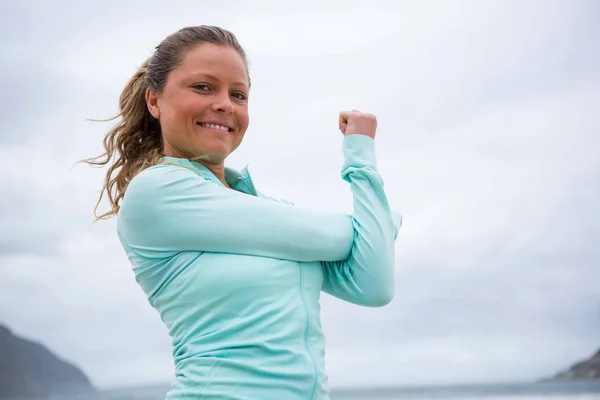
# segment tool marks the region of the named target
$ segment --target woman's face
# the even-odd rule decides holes
[[[147,89],[146,100],[150,113],[160,121],[164,144],[164,152],[166,156],[193,159],[216,165],[222,165],[226,157],[240,145],[249,124],[248,106],[249,86],[246,64],[236,50],[231,47],[205,43],[188,50],[184,56],[181,64],[170,72],[164,89],[158,93]]]

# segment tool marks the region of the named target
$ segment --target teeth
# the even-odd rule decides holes
[[[229,127],[225,126],[214,124],[201,123],[200,125],[204,127],[205,127],[222,130],[223,131],[229,131]]]

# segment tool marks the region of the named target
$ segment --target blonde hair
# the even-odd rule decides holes
[[[105,152],[98,156],[82,161],[94,166],[104,166],[112,162],[107,171],[103,187],[94,211],[96,219],[107,219],[117,214],[119,210],[119,205],[131,180],[144,169],[156,164],[163,155],[163,146],[160,122],[149,113],[144,95],[148,88],[158,93],[164,89],[169,73],[181,63],[186,51],[200,44],[209,43],[231,47],[239,53],[248,68],[247,56],[234,34],[220,27],[201,25],[203,26],[186,27],[166,37],[156,48],[154,54],[141,65],[138,70],[128,81],[120,96],[120,111],[118,115],[105,121],[121,118],[120,122],[107,133],[103,141]],[[98,217],[97,210],[105,194],[108,198],[112,209]]]

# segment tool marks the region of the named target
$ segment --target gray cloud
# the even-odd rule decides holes
[[[336,113],[346,107],[376,112],[380,121],[377,143],[379,163],[392,204],[406,216],[398,242],[397,297],[383,309],[363,309],[323,295],[323,321],[328,343],[327,361],[332,385],[536,379],[587,355],[597,347],[600,328],[599,249],[600,118],[596,111],[600,96],[600,55],[592,38],[600,35],[594,19],[599,10],[596,2],[461,2],[460,6],[442,2],[412,4],[384,2],[366,8],[358,2],[329,2],[314,8],[299,4],[227,2],[230,12],[192,2],[173,3],[167,17],[158,2],[92,5],[66,2],[17,2],[1,14],[4,88],[0,111],[4,124],[0,140],[0,251],[0,318],[18,333],[41,340],[63,357],[78,362],[100,387],[166,381],[171,377],[170,340],[156,312],[147,303],[132,277],[130,266],[114,234],[115,220],[93,224],[92,210],[102,183],[102,172],[74,162],[101,152],[101,139],[111,124],[91,124],[84,119],[113,116],[122,85],[163,36],[188,23],[212,23],[234,29],[250,55],[254,85],[251,97],[252,124],[243,145],[230,159],[233,167],[249,163],[259,187],[267,193],[291,199],[299,206],[348,211],[352,205],[346,184],[338,178],[342,160]]]

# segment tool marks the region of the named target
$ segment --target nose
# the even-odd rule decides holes
[[[215,96],[213,106],[216,112],[224,112],[229,114],[233,114],[235,110],[234,104],[232,102],[228,92],[220,92]]]

